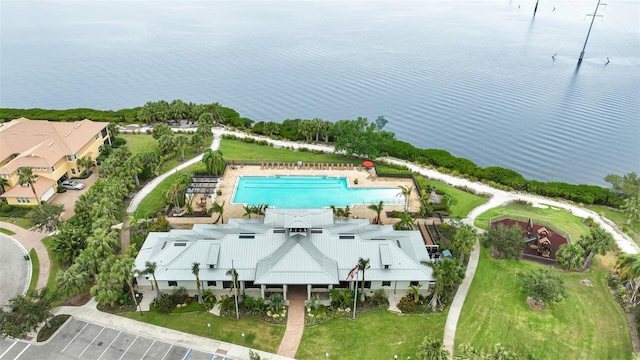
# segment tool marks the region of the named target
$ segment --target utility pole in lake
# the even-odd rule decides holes
[[[600,5],[606,6],[606,4],[601,4],[600,1],[602,0],[598,0],[595,10],[593,14],[588,14],[585,16],[592,16],[592,18],[588,32],[585,41],[582,51],[581,51],[579,59],[577,65],[579,66],[583,60],[586,47],[589,36],[596,16],[602,17],[602,15],[597,15],[597,11],[598,11]]]

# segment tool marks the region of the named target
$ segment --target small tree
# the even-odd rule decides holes
[[[591,264],[592,259],[595,254],[603,255],[615,247],[615,242],[611,234],[600,227],[595,228],[591,228],[588,236],[581,236],[579,241],[582,246],[588,253],[587,257],[584,262],[582,267],[585,269]]]
[[[471,225],[465,224],[461,224],[456,230],[455,234],[453,237],[453,244],[460,252],[460,262],[464,263],[465,254],[471,251],[477,240],[477,234],[475,229]]]
[[[58,229],[62,222],[60,218],[61,213],[64,211],[64,206],[60,204],[45,203],[34,209],[27,214],[27,218],[31,220],[34,224],[35,231],[52,232]]]
[[[20,295],[14,297],[9,300],[7,307],[0,307],[0,335],[3,337],[24,338],[26,334],[36,329],[40,323],[45,322],[50,329],[51,326],[48,320],[51,316],[51,303],[55,300],[55,296],[46,287],[39,291],[37,290],[30,291],[26,296]]]
[[[202,293],[201,284],[199,276],[200,269],[200,265],[197,261],[192,264],[192,272],[196,278],[197,285],[198,301],[201,305],[203,302],[202,297]]]
[[[381,214],[384,208],[384,203],[385,202],[381,201],[377,204],[373,204],[368,206],[368,209],[370,209],[376,212],[377,218],[376,216],[377,221],[377,225],[378,224],[382,225],[381,216]]]
[[[496,227],[491,227],[485,234],[482,240],[483,246],[491,248],[501,257],[507,259],[520,259],[524,248],[523,244],[522,231],[520,227],[516,225],[511,227],[500,224]]]
[[[556,303],[560,302],[567,297],[567,291],[562,277],[550,269],[545,267],[541,267],[536,269],[525,272],[518,272],[519,281],[522,291],[529,296],[531,296],[546,303]]]

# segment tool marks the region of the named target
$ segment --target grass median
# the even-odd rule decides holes
[[[130,312],[117,314],[132,319],[195,335],[219,340],[273,353],[276,353],[285,332],[285,326],[269,324],[260,320],[250,318],[237,320],[213,315],[207,312],[199,312],[168,314],[160,314],[154,311],[148,311],[142,316],[137,312]],[[242,333],[246,334],[243,341]]]
[[[32,248],[29,252],[30,260],[32,264],[32,274],[28,290],[29,291],[35,290],[38,281],[40,268],[39,259],[35,250],[35,249]]]

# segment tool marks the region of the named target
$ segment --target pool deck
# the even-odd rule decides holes
[[[229,166],[221,179],[220,189],[222,190],[222,196],[216,196],[215,201],[219,203],[225,202],[224,211],[225,223],[227,218],[241,218],[245,213],[242,205],[231,205],[231,198],[237,183],[239,176],[264,176],[287,175],[310,176],[347,177],[349,181],[350,187],[357,187],[370,188],[374,187],[385,188],[391,188],[401,186],[413,186],[412,179],[396,178],[372,178],[370,173],[364,169],[358,170],[355,168],[352,170],[318,170],[278,169],[263,169],[259,166],[246,166],[236,166],[234,170]],[[367,218],[371,220],[376,216],[374,212],[366,207],[368,205],[357,205],[351,208],[352,218]],[[385,205],[385,210],[381,215],[383,224],[391,224],[397,222],[397,219],[390,219],[386,218],[385,211],[403,210],[403,204],[396,205]],[[416,192],[414,191],[411,195],[409,206],[410,211],[417,211],[420,203]],[[211,222],[211,218],[206,218],[201,222]],[[358,185],[354,184],[353,180],[358,178]],[[402,196],[397,199],[403,203]],[[213,219],[217,218],[217,214],[213,214]]]

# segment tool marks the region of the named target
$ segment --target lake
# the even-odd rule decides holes
[[[541,1],[534,19],[534,1],[329,2],[297,1],[210,2],[130,1],[42,1],[1,1],[0,107],[82,108],[113,109],[140,106],[149,101],[179,99],[196,102],[219,102],[256,121],[281,121],[287,118],[319,118],[332,121],[384,115],[389,121],[386,129],[396,133],[397,138],[425,148],[440,148],[484,166],[497,165],[514,169],[529,179],[603,185],[606,173],[640,172],[640,4],[636,1],[619,1],[599,9],[581,66],[575,66],[587,33],[596,1]]]

